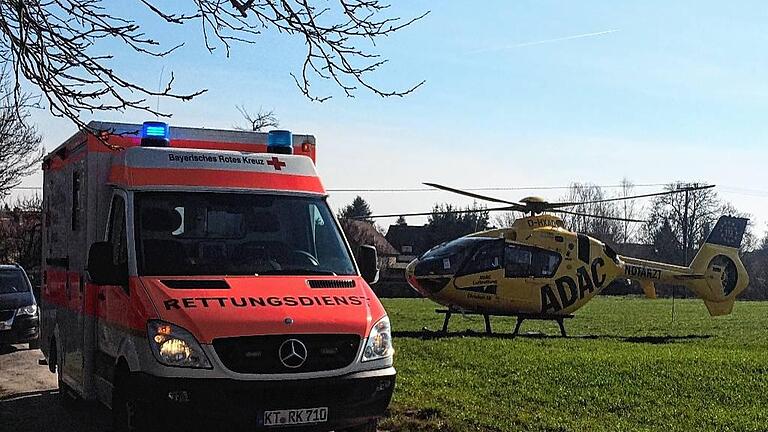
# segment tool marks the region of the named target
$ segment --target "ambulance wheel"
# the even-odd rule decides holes
[[[40,349],[40,340],[38,339],[36,339],[28,343],[28,348],[31,350]]]
[[[149,411],[149,407],[145,401],[139,396],[138,390],[131,383],[129,372],[125,369],[117,371],[114,386],[112,400],[112,410],[113,432],[155,431],[160,429],[158,424],[153,421],[153,417]]]
[[[378,420],[373,420],[365,424],[350,428],[337,431],[339,432],[377,432]]]

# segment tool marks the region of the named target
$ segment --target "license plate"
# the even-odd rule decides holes
[[[265,411],[264,416],[264,426],[283,426],[303,424],[320,423],[328,421],[328,407],[318,407],[316,408],[296,409]]]

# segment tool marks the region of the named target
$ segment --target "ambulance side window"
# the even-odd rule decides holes
[[[309,209],[311,224],[313,232],[314,251],[317,259],[321,262],[332,262],[338,266],[338,250],[344,247],[341,243],[334,229],[334,221],[323,219],[323,214],[316,205],[310,203]]]
[[[127,268],[128,259],[125,214],[125,204],[124,199],[120,196],[114,196],[111,208],[110,221],[109,241],[112,246],[113,263],[121,267]]]

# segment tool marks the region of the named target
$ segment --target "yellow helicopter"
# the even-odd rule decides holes
[[[435,246],[407,266],[406,277],[409,284],[424,296],[448,308],[437,312],[446,313],[442,331],[447,331],[450,315],[457,312],[484,315],[487,333],[491,332],[489,315],[517,316],[516,335],[524,319],[556,320],[564,337],[563,318],[569,318],[616,278],[638,280],[647,298],[656,298],[655,282],[686,286],[704,301],[711,316],[730,314],[735,299],[748,285],[749,279],[738,253],[747,222],[744,218],[722,216],[689,266],[685,267],[620,255],[600,240],[566,229],[562,219],[550,213],[561,213],[637,222],[642,220],[589,215],[563,209],[587,203],[580,202],[551,203],[531,196],[516,203],[431,183],[424,183],[429,186],[478,199],[507,205],[490,211],[517,211],[529,215],[515,221],[512,227],[478,232]],[[588,203],[625,200],[684,192],[686,188],[673,191],[592,201]],[[689,192],[714,186],[687,188]],[[421,215],[425,213],[412,213],[407,215]]]

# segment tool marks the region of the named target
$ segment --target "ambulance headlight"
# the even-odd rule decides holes
[[[385,316],[374,325],[371,330],[363,352],[362,361],[367,361],[391,357],[394,353],[394,348],[392,344],[391,330],[389,318]]]
[[[212,368],[211,363],[203,351],[199,343],[191,333],[181,327],[165,322],[153,320],[148,323],[148,335],[151,348],[154,355],[159,362],[167,366],[198,368]]]

